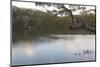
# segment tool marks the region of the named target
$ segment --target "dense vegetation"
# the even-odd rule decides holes
[[[23,36],[23,32],[25,34],[31,33],[30,34],[34,35],[47,34],[94,34],[96,33],[89,30],[84,28],[85,27],[76,28],[74,29],[70,27],[71,25],[71,18],[68,16],[56,16],[51,12],[47,11],[49,12],[42,12],[44,11],[30,9],[20,8],[13,6],[12,7],[12,29],[13,33],[16,33],[21,35],[22,34]],[[95,25],[95,14],[86,14],[80,13],[80,15],[74,15],[74,20],[78,23],[86,23],[90,25]]]

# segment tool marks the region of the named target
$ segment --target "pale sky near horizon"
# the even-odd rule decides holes
[[[21,8],[27,8],[30,9],[31,8],[31,9],[42,10],[42,11],[47,11],[45,10],[46,9],[40,6],[35,6],[35,3],[30,3],[30,2],[18,2],[18,1],[12,1],[12,5],[16,6]],[[47,7],[47,9],[52,10],[55,9],[57,10],[55,7],[52,6],[52,7]],[[93,7],[92,6],[90,7],[90,6],[87,6],[87,9],[91,9],[92,8],[92,9],[95,9],[95,7]],[[74,14],[79,14],[80,11],[76,11],[76,12],[74,12]],[[26,1],[30,1],[30,0],[26,0]],[[66,6],[67,8],[68,6]],[[31,1],[32,1],[32,0]],[[34,1],[34,0],[33,0]],[[39,0],[38,1],[39,1]]]

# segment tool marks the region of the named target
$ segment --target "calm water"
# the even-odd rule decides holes
[[[26,40],[18,41],[12,44],[12,65],[20,65],[33,64],[37,64],[52,63],[67,62],[85,61],[95,60],[95,35],[48,35],[50,36],[46,36],[34,38],[30,40]]]

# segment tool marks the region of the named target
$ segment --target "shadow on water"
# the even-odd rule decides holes
[[[27,41],[31,42],[34,41],[32,42],[37,42],[50,41],[61,39],[68,40],[74,40],[75,36],[71,35],[73,36],[69,36],[64,34],[63,35],[59,34],[47,34],[46,32],[46,34],[38,32],[34,33],[36,32],[32,32],[24,31],[22,32],[13,32],[12,35],[12,42],[15,43],[21,41],[25,41],[29,42]]]

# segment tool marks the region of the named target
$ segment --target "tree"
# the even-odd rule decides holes
[[[94,32],[95,32],[95,28],[90,27],[90,26],[85,23],[83,23],[77,24],[77,23],[74,18],[73,12],[78,10],[82,10],[84,15],[85,14],[91,13],[92,15],[91,11],[94,11],[95,13],[95,9],[86,10],[86,7],[88,6],[83,5],[85,6],[81,5],[72,5],[72,4],[68,6],[70,7],[66,7],[66,5],[64,4],[50,3],[39,2],[35,2],[36,6],[40,6],[44,7],[44,8],[48,6],[48,7],[53,6],[57,8],[58,10],[59,11],[55,10],[54,10],[50,12],[55,12],[56,14],[55,13],[56,16],[60,14],[62,15],[63,14],[69,13],[67,14],[70,15],[72,23],[72,26],[70,27],[74,28],[78,28],[82,26],[86,27],[84,28],[88,28],[88,29],[93,31]],[[49,12],[51,11],[46,9],[47,12]]]

